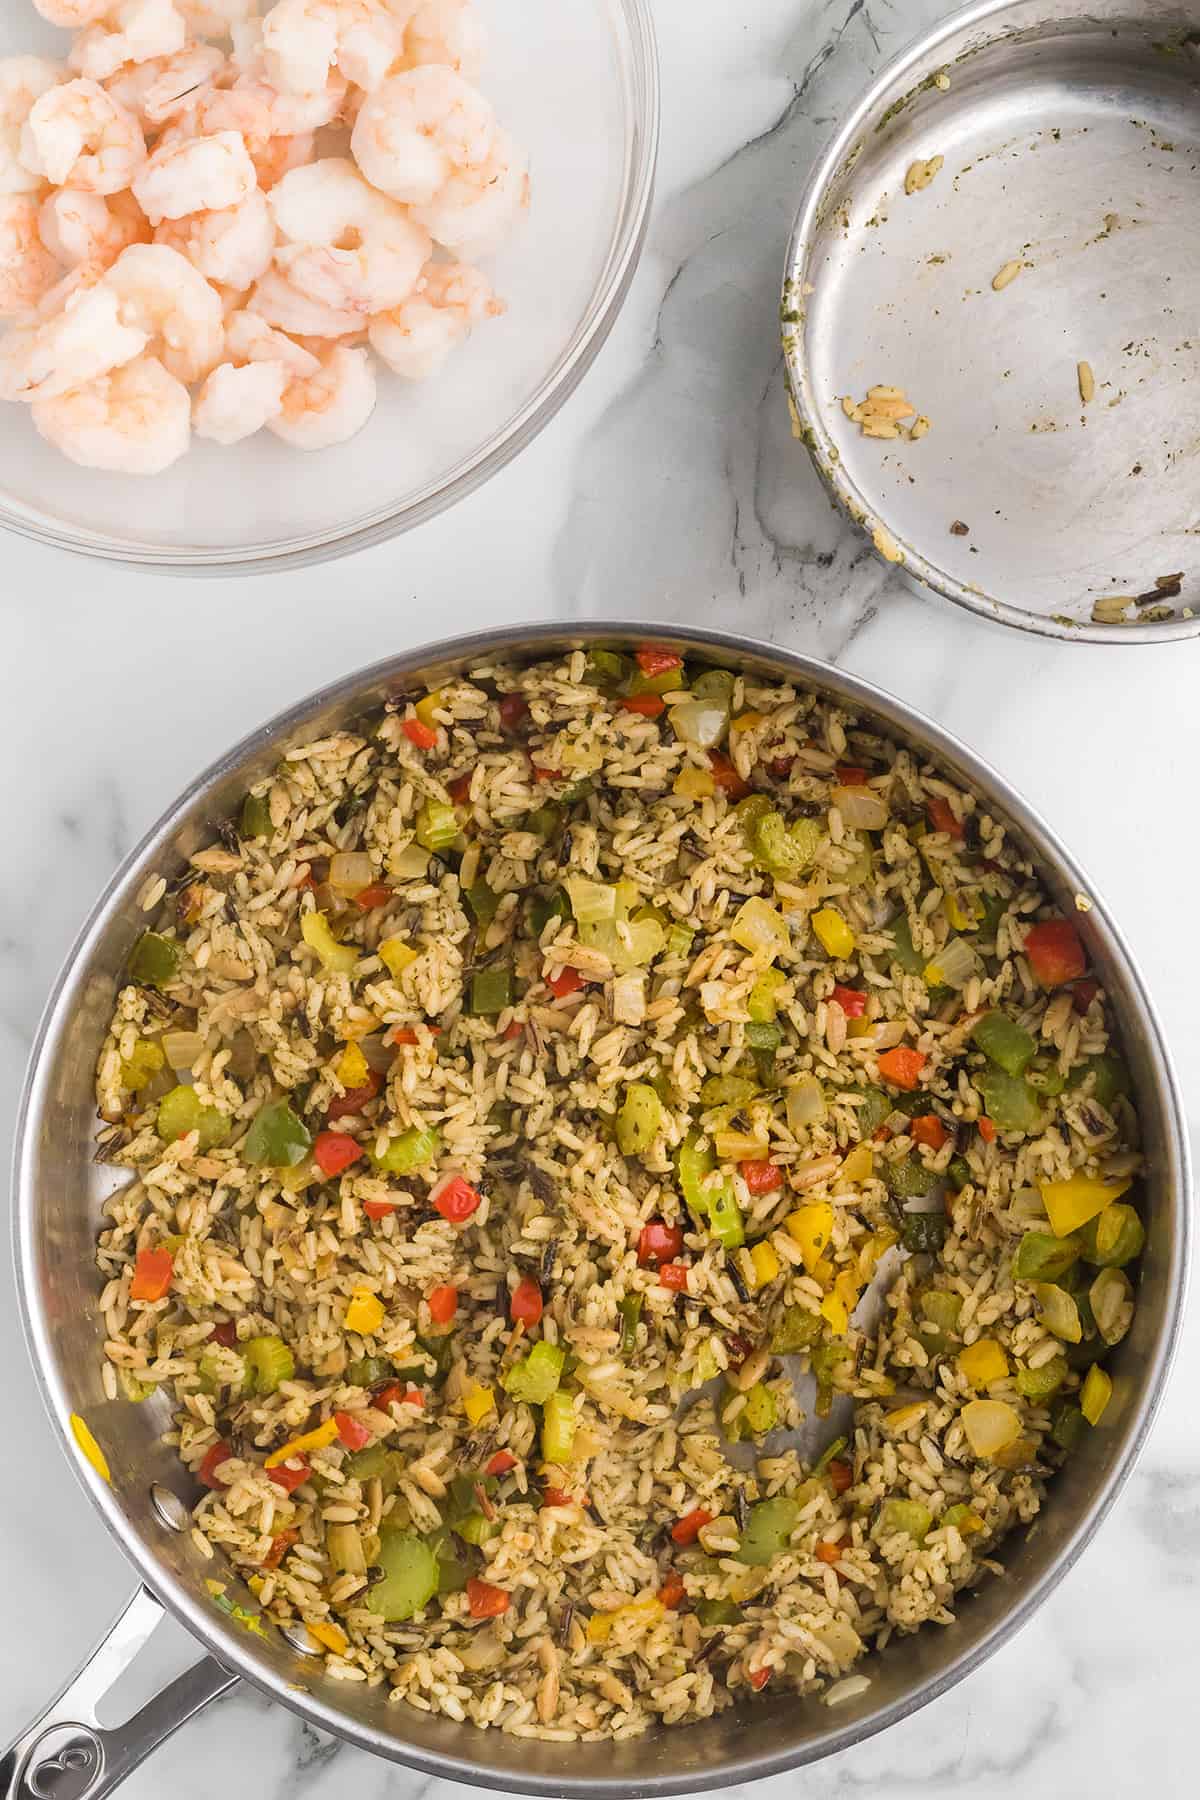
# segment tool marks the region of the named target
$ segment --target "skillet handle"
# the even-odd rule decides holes
[[[141,1587],[69,1682],[34,1723],[0,1757],[0,1800],[103,1800],[166,1738],[206,1705],[228,1690],[239,1678],[208,1655],[201,1658],[120,1725],[108,1729],[97,1724],[96,1709],[164,1617],[164,1609],[147,1588]]]

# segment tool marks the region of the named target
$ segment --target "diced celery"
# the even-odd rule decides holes
[[[437,1592],[439,1580],[438,1561],[428,1544],[412,1533],[401,1531],[383,1533],[377,1563],[384,1571],[384,1578],[369,1589],[366,1599],[367,1609],[391,1624],[410,1618],[424,1608]]]
[[[565,1361],[565,1352],[559,1347],[541,1339],[531,1349],[526,1356],[511,1366],[503,1381],[504,1388],[513,1399],[532,1405],[543,1405],[558,1388]]]
[[[575,920],[581,924],[597,924],[617,918],[617,889],[614,885],[600,883],[578,876],[568,878],[564,884]]]
[[[769,1023],[775,1020],[778,1006],[778,990],[786,983],[787,977],[778,969],[771,967],[762,971],[757,977],[751,989],[747,1003],[747,1010],[750,1021],[758,1024]]]
[[[754,1384],[747,1392],[745,1405],[736,1422],[743,1425],[751,1436],[760,1437],[770,1432],[778,1422],[778,1405],[774,1394],[762,1382]]]
[[[559,1389],[549,1395],[543,1405],[541,1448],[543,1461],[562,1465],[569,1462],[572,1454],[576,1427],[576,1418],[574,1404],[570,1396]]]
[[[340,944],[335,937],[325,913],[309,910],[301,916],[301,935],[305,944],[314,951],[323,968],[329,973],[350,974],[359,961],[359,951],[352,946]]]
[[[971,1037],[980,1050],[1011,1077],[1021,1076],[1035,1056],[1037,1045],[1031,1034],[1000,1010],[992,1009],[976,1021],[971,1031]]]
[[[634,666],[629,659],[617,653],[599,649],[595,649],[589,652],[583,679],[587,684],[613,691],[624,686],[629,680]]]
[[[790,948],[790,932],[786,921],[777,909],[760,897],[755,896],[745,900],[729,924],[729,936],[742,948],[771,960]]]
[[[695,1613],[702,1627],[709,1629],[722,1626],[730,1626],[738,1624],[742,1617],[741,1609],[730,1600],[705,1598],[697,1601],[695,1607]]]
[[[1036,1093],[1022,1077],[1010,1075],[993,1062],[971,1076],[983,1099],[985,1114],[1001,1132],[1013,1130],[1032,1135],[1043,1130],[1045,1121]]]
[[[415,823],[415,835],[418,845],[433,854],[448,848],[459,834],[459,823],[453,806],[428,798],[419,808]]]
[[[690,954],[695,934],[692,929],[674,922],[668,929],[665,955],[672,958],[684,958]]]
[[[714,1075],[706,1078],[700,1089],[701,1102],[706,1109],[723,1106],[738,1108],[757,1096],[762,1090],[757,1082],[744,1077],[729,1075]]]
[[[1077,1344],[1082,1336],[1082,1327],[1078,1308],[1074,1298],[1064,1289],[1052,1283],[1042,1282],[1035,1285],[1041,1321],[1051,1333],[1065,1342]]]
[[[737,1555],[742,1562],[752,1566],[765,1566],[787,1547],[799,1517],[800,1504],[789,1495],[780,1495],[760,1502],[750,1508]]]
[[[356,1524],[334,1523],[328,1526],[326,1532],[326,1545],[330,1566],[336,1572],[363,1576],[366,1572],[366,1562],[361,1534]]]
[[[440,1148],[440,1135],[435,1128],[419,1128],[414,1126],[387,1142],[381,1154],[372,1146],[368,1154],[373,1166],[378,1172],[401,1175],[410,1173],[434,1160]]]
[[[272,834],[272,824],[268,799],[265,795],[258,796],[248,793],[245,798],[240,817],[239,833],[242,838],[252,840],[268,837]]]
[[[149,1085],[164,1066],[166,1060],[163,1045],[140,1037],[135,1042],[128,1057],[122,1059],[120,1066],[121,1085],[131,1092],[137,1092]]]
[[[921,1503],[902,1498],[890,1498],[883,1503],[873,1533],[879,1540],[900,1532],[905,1532],[918,1545],[922,1544],[932,1524],[932,1515],[929,1509]]]
[[[708,1221],[713,1235],[728,1250],[735,1250],[745,1243],[744,1219],[731,1181],[725,1179],[709,1188],[706,1193]]]
[[[677,1152],[676,1163],[680,1187],[688,1207],[698,1219],[707,1216],[707,1197],[701,1182],[715,1169],[715,1156],[709,1141],[693,1130],[687,1136]]]
[[[167,1093],[159,1103],[156,1116],[156,1132],[165,1143],[172,1143],[193,1131],[198,1132],[198,1147],[202,1151],[220,1146],[228,1140],[232,1122],[216,1108],[203,1105],[193,1087],[182,1083]]]
[[[1018,1391],[1027,1398],[1039,1402],[1050,1398],[1058,1391],[1069,1372],[1069,1365],[1064,1355],[1058,1354],[1036,1368],[1022,1368],[1017,1371],[1016,1384]]]
[[[643,1154],[651,1148],[663,1127],[664,1120],[662,1104],[653,1088],[646,1083],[636,1082],[626,1086],[623,1102],[616,1116],[616,1134],[618,1145],[623,1155]]]
[[[250,1338],[239,1345],[246,1362],[247,1392],[256,1396],[266,1396],[276,1392],[282,1381],[291,1380],[295,1372],[295,1361],[291,1350],[277,1334],[267,1334]]]
[[[797,1305],[790,1305],[785,1308],[775,1323],[770,1340],[770,1349],[775,1355],[791,1354],[809,1347],[820,1334],[822,1323],[820,1315]]]

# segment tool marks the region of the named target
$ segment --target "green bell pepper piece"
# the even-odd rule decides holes
[[[198,1148],[203,1151],[225,1144],[230,1135],[231,1122],[218,1108],[202,1105],[193,1087],[182,1083],[168,1092],[159,1103],[156,1116],[156,1132],[165,1143],[172,1143],[193,1131],[198,1132]]]
[[[789,1495],[779,1495],[750,1507],[737,1554],[740,1561],[751,1566],[766,1566],[778,1554],[787,1548],[801,1510],[799,1503]]]
[[[486,927],[493,920],[499,907],[501,896],[481,877],[470,888],[466,889],[463,896],[478,926]]]
[[[253,1337],[239,1345],[246,1362],[246,1393],[258,1396],[266,1396],[276,1392],[282,1381],[291,1380],[295,1373],[295,1361],[291,1350],[278,1335],[270,1334]]]
[[[1092,1079],[1092,1097],[1107,1111],[1111,1110],[1112,1104],[1119,1095],[1128,1095],[1131,1090],[1129,1071],[1122,1058],[1110,1051],[1090,1057],[1071,1071],[1066,1084],[1071,1090],[1081,1085],[1089,1075]]]
[[[130,980],[140,985],[161,989],[174,980],[183,957],[183,946],[175,940],[150,930],[142,933],[134,945],[129,958],[128,973]]]
[[[472,978],[468,1011],[472,1016],[496,1016],[512,1004],[513,988],[513,970],[507,963],[496,963],[477,970]]]
[[[1087,1223],[1078,1235],[1082,1243],[1084,1257],[1087,1262],[1103,1268],[1122,1268],[1141,1252],[1145,1239],[1144,1227],[1134,1208],[1126,1203],[1114,1202],[1109,1205],[1095,1218]]]
[[[792,1354],[811,1345],[820,1334],[822,1321],[820,1315],[797,1305],[788,1305],[774,1325],[770,1341],[770,1349],[775,1354]]]
[[[641,1293],[629,1294],[621,1300],[618,1308],[621,1318],[621,1329],[620,1354],[627,1359],[634,1355],[638,1347],[638,1339],[637,1330],[643,1308],[644,1298]]]
[[[377,1172],[401,1175],[410,1173],[433,1161],[440,1150],[440,1135],[436,1128],[419,1128],[414,1126],[409,1128],[397,1137],[388,1140],[382,1152],[377,1152],[372,1144],[368,1152],[370,1161]]]
[[[727,1179],[709,1189],[706,1194],[708,1222],[713,1235],[726,1250],[734,1250],[745,1244],[744,1219],[731,1181]]]
[[[576,1426],[576,1418],[574,1404],[569,1394],[558,1389],[549,1395],[543,1405],[541,1448],[543,1461],[562,1465],[568,1463],[572,1455]]]
[[[423,1609],[438,1591],[440,1571],[437,1556],[423,1539],[409,1531],[383,1532],[377,1561],[385,1576],[369,1589],[365,1600],[368,1610],[390,1623],[404,1621]]]
[[[1076,1262],[1081,1254],[1082,1240],[1075,1233],[1059,1239],[1050,1233],[1032,1230],[1025,1233],[1014,1257],[1013,1276],[1019,1279],[1057,1283]]]
[[[558,1389],[565,1362],[565,1352],[559,1347],[542,1339],[532,1347],[525,1357],[514,1363],[503,1379],[503,1387],[513,1399],[532,1405],[544,1405]]]
[[[993,1009],[984,1014],[973,1026],[970,1034],[977,1047],[994,1063],[1011,1077],[1019,1077],[1033,1060],[1037,1049],[1036,1041],[1030,1033],[1000,1010]]]
[[[892,958],[906,974],[923,975],[928,958],[915,948],[912,937],[911,924],[907,912],[901,912],[892,925],[893,950]]]
[[[257,1166],[278,1167],[292,1167],[302,1162],[311,1149],[312,1135],[285,1099],[280,1099],[262,1106],[251,1123],[242,1147],[243,1161]]]
[[[658,1095],[648,1083],[635,1082],[626,1086],[623,1102],[616,1116],[615,1127],[618,1146],[623,1155],[641,1155],[651,1148],[663,1127],[663,1107]]]
[[[697,1218],[706,1218],[708,1210],[708,1197],[701,1184],[715,1167],[715,1154],[710,1142],[695,1131],[690,1131],[677,1152],[676,1162],[679,1184],[688,1207]]]
[[[245,798],[240,816],[239,834],[243,839],[252,840],[272,836],[273,829],[268,799],[265,795],[257,796],[248,793]]]
[[[1032,1136],[1043,1128],[1045,1121],[1036,1093],[1023,1078],[1009,1074],[992,1062],[973,1074],[973,1079],[983,1099],[986,1114],[1000,1131],[1019,1131]]]

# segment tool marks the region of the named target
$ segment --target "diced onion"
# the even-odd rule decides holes
[[[826,1116],[826,1105],[823,1091],[817,1077],[806,1073],[786,1089],[785,1101],[787,1122],[790,1130],[795,1132],[809,1128],[821,1122]]]
[[[418,879],[426,874],[430,859],[430,853],[421,846],[411,842],[408,846],[392,854],[389,859],[389,872],[396,880],[411,879]]]
[[[973,1453],[978,1456],[993,1458],[1018,1440],[1021,1434],[1020,1416],[1012,1406],[1002,1401],[984,1399],[971,1401],[964,1406],[961,1413],[963,1428]]]
[[[581,924],[598,924],[607,920],[614,920],[617,912],[617,889],[613,886],[600,883],[581,877],[569,877],[565,884],[574,917]]]
[[[853,829],[882,830],[886,824],[889,816],[886,802],[868,786],[839,786],[834,788],[832,795],[832,804],[838,808],[844,822]]]
[[[670,717],[676,736],[685,742],[707,749],[715,747],[720,741],[729,724],[729,709],[707,700],[690,698],[672,707]]]
[[[1132,1284],[1122,1270],[1115,1268],[1102,1270],[1089,1290],[1089,1298],[1098,1330],[1106,1343],[1112,1345],[1120,1341],[1127,1333],[1132,1322],[1134,1308]]]
[[[983,966],[973,947],[962,937],[953,937],[935,955],[923,973],[929,986],[945,986],[960,992],[973,976],[982,974]]]
[[[787,925],[778,911],[761,898],[753,896],[742,904],[730,925],[730,937],[744,949],[772,958],[790,947],[790,935]]]
[[[331,860],[329,874],[329,884],[334,891],[352,896],[372,884],[375,878],[375,872],[370,856],[364,852],[343,852],[335,854]]]
[[[169,1031],[163,1034],[162,1046],[166,1061],[173,1070],[179,1072],[190,1071],[203,1053],[205,1040],[199,1033],[183,1031]]]

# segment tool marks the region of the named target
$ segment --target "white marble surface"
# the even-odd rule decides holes
[[[788,429],[774,342],[780,252],[806,167],[843,102],[899,43],[945,7],[940,0],[746,0],[732,7],[657,0],[666,98],[658,203],[644,264],[616,333],[569,406],[519,462],[447,517],[356,560],[281,578],[199,585],[121,575],[9,540],[0,545],[0,596],[6,637],[10,852],[0,886],[0,1100],[7,1126],[41,1002],[78,923],[116,861],[196,770],[279,706],[357,665],[448,631],[519,618],[616,615],[717,624],[825,654],[926,710],[994,761],[1064,834],[1122,919],[1163,1014],[1188,1094],[1200,1076],[1200,1012],[1180,944],[1200,870],[1194,806],[1200,644],[1130,649],[1048,645],[985,625],[909,595],[829,509]],[[1136,1477],[1085,1559],[1023,1635],[956,1690],[892,1733],[772,1788],[826,1800],[861,1793],[1001,1800],[1017,1782],[1028,1800],[1147,1791],[1161,1800],[1196,1792],[1188,1722],[1200,1666],[1195,1620],[1200,1581],[1200,1443],[1194,1427],[1200,1343],[1189,1331],[1167,1403]],[[0,1269],[0,1365],[6,1372],[5,1445],[27,1472],[1,1482],[0,1743],[28,1719],[117,1608],[132,1578],[64,1466],[29,1376],[4,1265]],[[415,1800],[431,1783],[317,1737],[290,1715],[242,1691],[181,1734],[127,1783],[128,1800],[207,1800],[217,1786],[234,1795]],[[151,1674],[186,1657],[184,1636],[169,1626],[146,1658]]]

